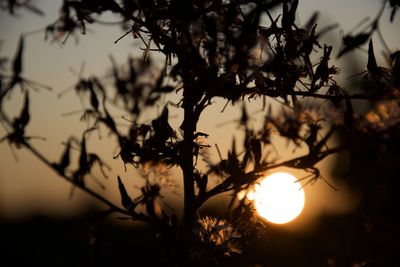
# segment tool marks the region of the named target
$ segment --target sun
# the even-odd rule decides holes
[[[303,210],[305,199],[304,191],[297,179],[289,173],[279,172],[268,176],[263,179],[257,184],[255,185],[254,190],[248,194],[248,198],[254,200],[255,207],[259,215],[271,223],[280,224],[285,224],[295,219]]]

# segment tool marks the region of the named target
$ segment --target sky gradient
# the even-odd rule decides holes
[[[28,130],[29,134],[46,137],[46,141],[33,141],[34,145],[51,159],[58,160],[63,147],[60,143],[72,135],[78,136],[87,125],[77,122],[80,115],[61,116],[65,113],[81,109],[78,99],[72,90],[59,99],[57,94],[77,81],[80,67],[84,62],[83,76],[94,75],[105,78],[111,67],[109,55],[113,55],[120,64],[125,63],[128,55],[141,58],[142,52],[131,38],[122,39],[117,45],[113,42],[124,33],[119,27],[102,26],[90,26],[86,36],[77,35],[77,43],[72,35],[66,44],[44,42],[44,32],[32,34],[26,38],[26,48],[24,52],[24,76],[52,87],[53,91],[42,90],[38,93],[31,93],[31,120]],[[68,199],[71,187],[29,153],[22,150],[15,150],[18,158],[16,163],[7,144],[4,142],[0,144],[0,217],[18,218],[38,213],[54,216],[72,216],[84,210],[86,203],[97,203],[83,193],[77,192],[72,200]],[[320,27],[337,22],[345,34],[349,31],[364,17],[375,17],[381,5],[381,1],[365,0],[343,1],[345,0],[331,1],[305,0],[300,2],[298,13],[299,24],[305,22],[315,10],[320,10]],[[61,1],[42,0],[37,2],[44,7],[45,17],[39,17],[24,10],[20,16],[12,17],[0,10],[0,39],[2,43],[0,55],[13,58],[20,34],[34,31],[42,28],[57,18],[57,10]],[[357,201],[357,192],[349,192],[345,185],[339,185],[341,192],[335,192],[322,181],[306,189],[306,206],[302,220],[309,221],[320,213],[329,212],[347,212]],[[216,127],[220,124],[240,117],[239,108],[229,106],[223,114],[220,113],[225,103],[220,101],[205,111],[198,128],[202,131],[211,134],[209,144],[218,143],[224,155],[231,144],[231,136],[225,136],[236,131],[236,125],[230,123],[222,127]],[[111,159],[117,152],[113,140],[107,140],[107,132],[102,131],[103,139],[99,141],[93,140],[90,149],[104,156],[107,161],[111,163],[113,169],[112,173],[119,173],[126,179],[137,176],[131,167],[126,174],[121,161]],[[382,34],[392,50],[400,49],[399,35],[394,32],[400,25],[399,15],[392,24],[387,23],[389,11],[387,8],[382,19]],[[7,101],[5,109],[12,114],[18,114],[21,108],[22,98],[20,93],[17,89],[12,96],[12,100]],[[108,180],[102,180],[107,186],[106,196],[119,203],[116,180],[112,177]],[[335,30],[322,40],[335,46],[334,56],[340,44],[341,30]],[[343,73],[348,73],[355,70],[353,65],[348,63],[354,56],[346,56],[334,64],[344,68]],[[178,125],[180,121],[178,110],[171,110],[171,123]],[[365,67],[366,52],[361,50],[355,52]],[[114,114],[120,124],[127,124],[121,117],[122,113],[115,109]],[[182,196],[177,193],[169,197],[172,202],[178,203]],[[158,114],[155,110],[149,112],[143,120],[150,120]],[[260,105],[256,103],[249,107],[250,112],[260,110]],[[138,183],[139,177],[127,181],[133,187]],[[329,160],[321,164],[328,173],[330,167]],[[376,50],[377,56],[382,47],[376,39]],[[105,16],[102,20],[109,21],[116,20],[111,16]],[[283,142],[277,139],[277,148],[284,147]],[[152,55],[155,61],[163,61],[156,55]],[[89,182],[89,186],[96,188],[95,182]],[[279,154],[284,158],[288,149]],[[6,135],[1,127],[0,136]],[[103,179],[98,171],[95,176]],[[378,56],[380,62],[384,64],[382,57]],[[359,66],[358,71],[364,68]]]

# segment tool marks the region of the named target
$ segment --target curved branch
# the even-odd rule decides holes
[[[309,97],[334,101],[340,101],[348,99],[351,100],[377,100],[377,96],[365,94],[349,94],[335,95],[331,95],[316,93],[309,91],[293,91],[291,92],[286,92],[284,93],[288,96],[298,96]],[[244,94],[250,95],[257,94],[267,96],[274,98],[278,96],[276,92],[274,91],[268,92],[262,91],[256,88],[257,87],[253,87],[251,88],[247,88],[247,90]]]
[[[65,180],[71,183],[98,200],[107,206],[115,212],[116,212],[132,217],[132,219],[147,222],[153,221],[146,215],[142,213],[138,213],[134,211],[128,211],[117,206],[109,200],[92,190],[86,187],[75,184],[67,175],[57,172],[50,161],[45,158],[42,154],[33,147],[26,141],[21,144],[32,153],[40,160],[46,165],[56,172]]]
[[[262,173],[275,168],[287,166],[293,168],[304,169],[313,167],[314,165],[328,156],[342,151],[348,148],[345,146],[341,146],[336,148],[326,150],[315,155],[309,154],[292,159],[279,163],[261,166],[253,171],[247,173],[238,181],[234,180],[234,177],[232,176],[227,177],[224,181],[208,191],[202,196],[197,198],[197,207],[201,207],[207,200],[216,195],[222,193],[228,192],[236,188],[253,183],[262,176]],[[309,159],[307,166],[304,164],[298,164],[298,162],[304,162]]]

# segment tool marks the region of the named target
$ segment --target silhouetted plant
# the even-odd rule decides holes
[[[399,127],[400,51],[386,51],[389,67],[380,67],[375,59],[373,41],[376,32],[381,40],[379,24],[387,2],[390,6],[392,22],[400,3],[396,1],[385,1],[374,20],[360,33],[345,34],[337,57],[342,57],[369,42],[367,67],[359,84],[360,92],[354,93],[341,86],[335,77],[339,74],[339,69],[331,64],[332,45],[320,43],[320,37],[337,25],[318,30],[316,13],[302,26],[296,23],[295,16],[299,0],[227,1],[146,0],[118,1],[111,0],[81,1],[64,0],[60,9],[59,19],[44,28],[45,40],[50,34],[53,41],[66,42],[69,35],[79,31],[84,35],[89,24],[96,23],[99,16],[108,10],[121,17],[120,27],[128,30],[122,38],[140,39],[145,47],[143,58],[128,58],[128,71],[123,72],[111,56],[113,86],[105,86],[99,77],[80,78],[73,88],[79,98],[88,99],[90,106],[84,110],[84,119],[92,122],[80,138],[72,137],[67,140],[64,151],[58,162],[48,159],[32,146],[25,129],[30,120],[29,101],[30,90],[38,85],[22,76],[23,35],[12,63],[12,75],[6,75],[4,68],[0,68],[0,115],[7,133],[1,140],[29,150],[66,180],[110,207],[106,214],[119,213],[133,220],[145,222],[156,227],[166,246],[166,265],[222,265],[227,263],[226,258],[245,251],[247,243],[265,230],[265,222],[255,216],[254,207],[244,199],[239,204],[229,205],[226,218],[215,218],[199,215],[199,209],[214,196],[233,191],[233,200],[240,191],[247,189],[268,171],[281,167],[300,169],[309,173],[306,184],[321,179],[334,189],[335,185],[324,179],[316,165],[330,155],[346,150],[356,151],[363,145],[356,141],[360,135],[379,140],[383,138],[382,146],[388,145],[387,140],[398,139]],[[165,209],[161,204],[161,185],[148,179],[136,197],[124,184],[121,176],[116,177],[122,203],[113,203],[87,186],[86,180],[96,163],[106,178],[109,167],[106,162],[87,148],[88,133],[104,125],[117,140],[119,151],[113,159],[120,159],[125,168],[149,169],[160,166],[181,168],[183,180],[183,218],[179,222],[176,214]],[[218,151],[221,160],[215,164],[207,156],[204,149],[210,147],[206,140],[210,133],[203,133],[197,126],[204,110],[217,98],[233,104],[242,104],[242,115],[238,122],[240,130],[244,131],[243,153],[238,152],[235,140],[226,156]],[[273,160],[268,155],[275,150],[271,140],[273,134],[284,138],[296,147],[307,148],[304,155]],[[26,95],[22,110],[18,118],[10,119],[3,105],[17,84]],[[248,122],[253,114],[248,114],[244,102],[250,106],[253,99],[262,99],[265,119],[261,129],[253,129]],[[119,105],[129,117],[130,128],[127,133],[118,126],[109,110],[109,105]],[[13,15],[21,8],[27,8],[39,14],[43,13],[28,1],[1,1],[1,7]],[[142,111],[161,103],[165,105],[160,114],[149,123],[140,123]],[[171,127],[169,111],[172,105],[183,113],[183,120],[179,128]],[[372,107],[366,114],[355,114],[352,100],[366,100]],[[163,96],[177,91],[183,95],[178,103],[162,102]],[[157,69],[151,59],[151,53],[161,53],[165,58],[165,65]],[[79,152],[77,167],[71,167],[71,149],[74,145]],[[271,100],[280,102],[283,108],[278,115],[271,113]],[[199,157],[206,162],[208,169],[203,169],[197,164]],[[271,11],[282,7],[281,15],[273,17]],[[334,142],[333,135],[344,133],[342,140]],[[210,181],[210,177],[221,177],[214,186]],[[268,21],[267,26],[260,23],[264,16]]]

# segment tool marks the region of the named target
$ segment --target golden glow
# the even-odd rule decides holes
[[[305,199],[304,191],[297,179],[288,173],[280,172],[268,176],[255,185],[254,191],[248,193],[247,198],[254,201],[255,207],[260,216],[273,223],[280,224],[288,223],[297,217],[301,212],[303,210]]]

